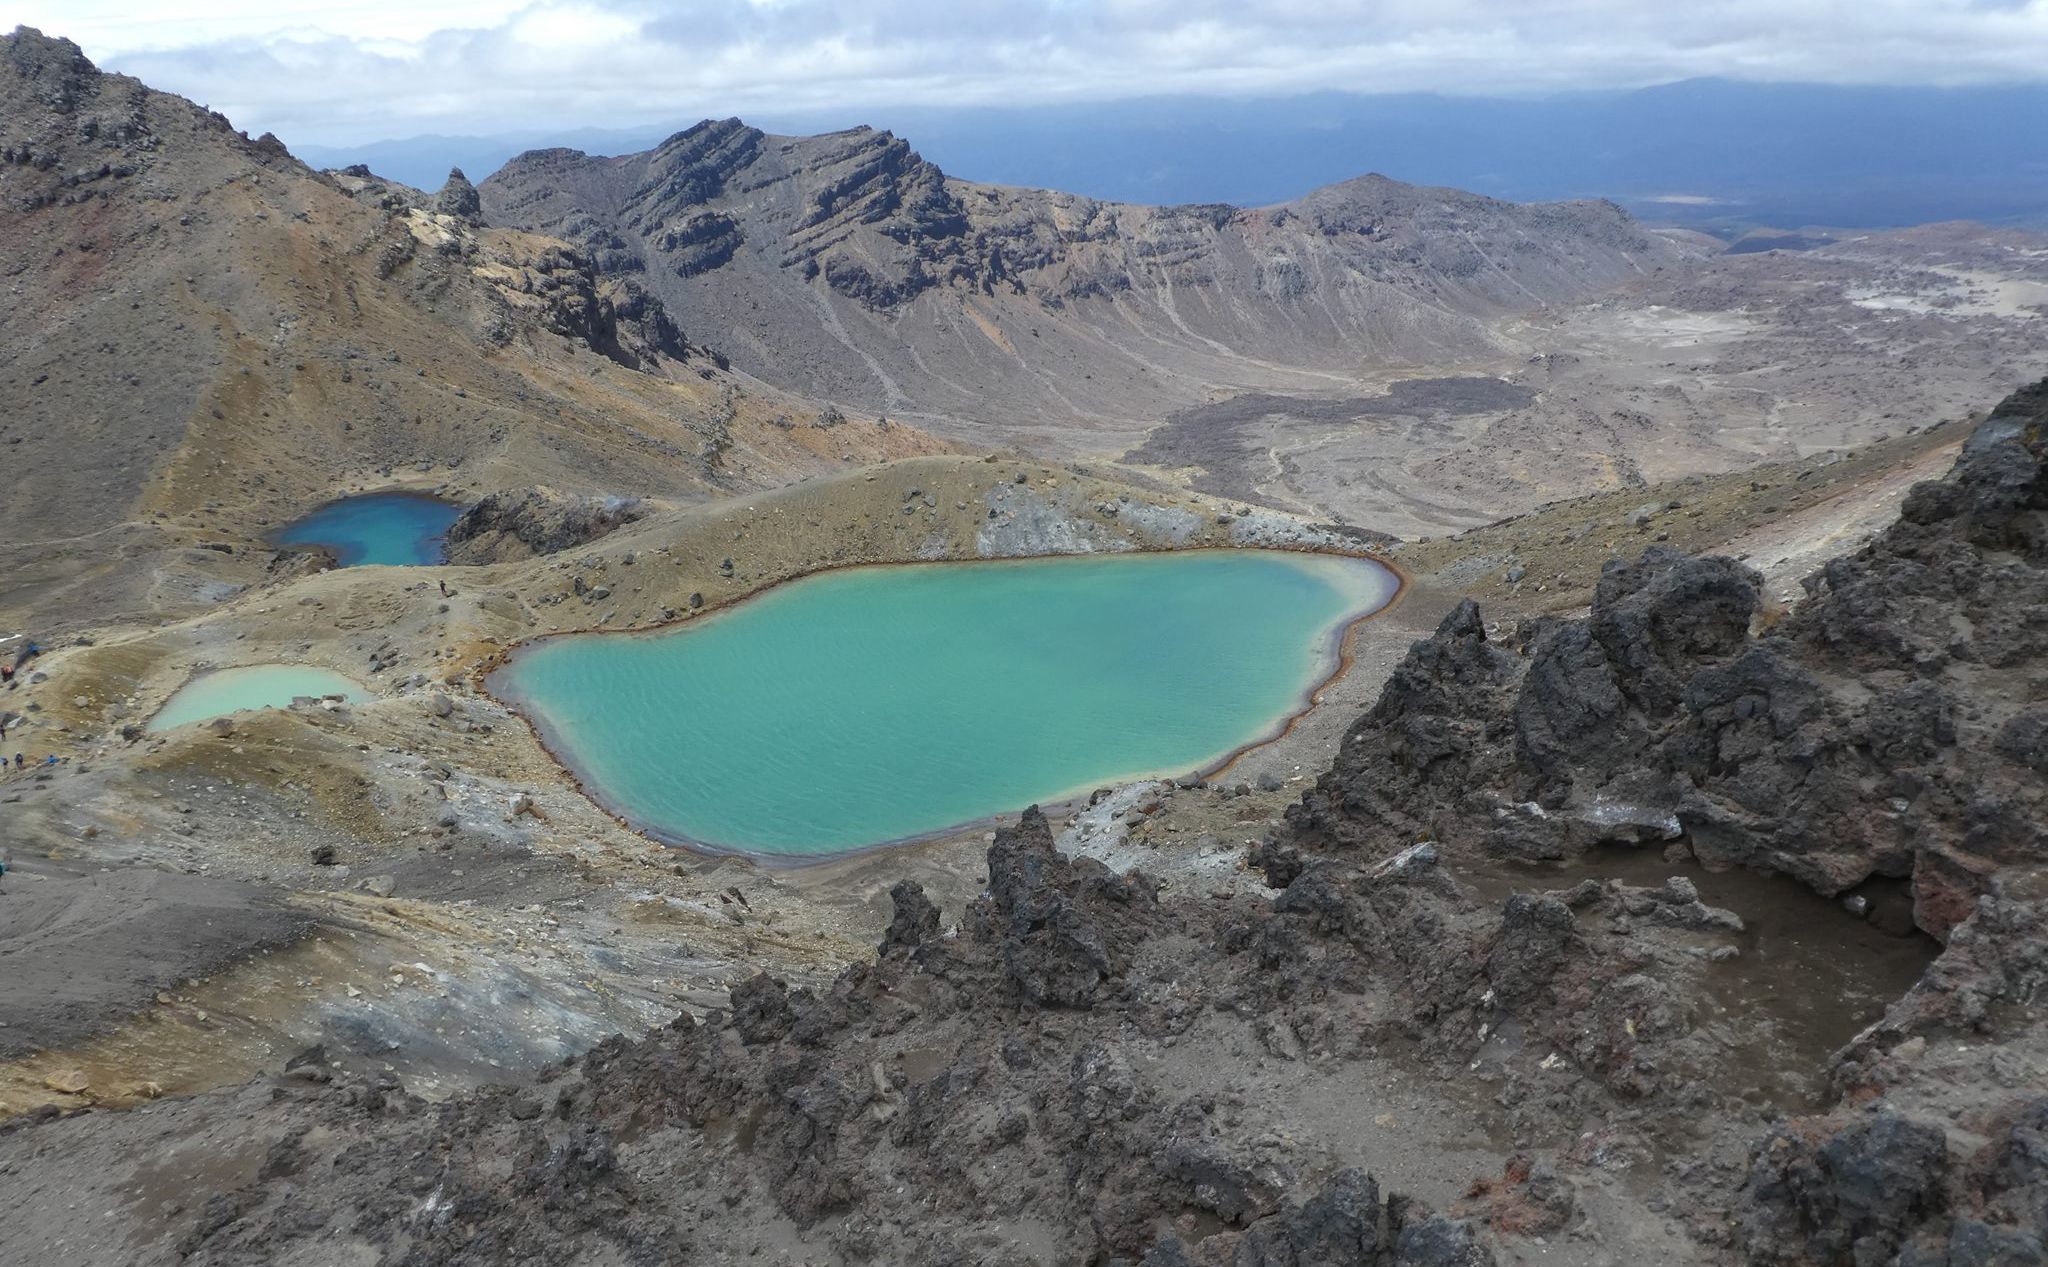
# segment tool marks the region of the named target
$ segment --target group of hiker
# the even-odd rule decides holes
[[[0,663],[0,682],[11,688],[17,685],[16,676],[29,660],[41,654],[43,649],[34,640],[26,640],[10,663]]]
[[[34,640],[25,640],[10,662],[0,663],[0,683],[8,689],[15,689],[19,686],[18,675],[27,662],[40,655],[43,649]],[[21,720],[19,714],[0,711],[0,737],[4,737],[9,726]],[[29,764],[24,753],[16,752],[12,759],[12,769],[23,770]],[[59,757],[49,756],[36,763],[38,766],[59,764]],[[8,763],[5,754],[0,752],[0,770],[7,769]]]

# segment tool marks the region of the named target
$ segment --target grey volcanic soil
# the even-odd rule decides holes
[[[1402,419],[1408,428],[1428,427],[1432,418],[1502,413],[1528,405],[1537,394],[1527,387],[1490,377],[1453,377],[1396,381],[1383,396],[1321,399],[1249,393],[1175,412],[1139,446],[1124,455],[1123,462],[1170,468],[1200,468],[1190,486],[1223,496],[1259,499],[1267,496],[1251,473],[1257,458],[1270,450],[1270,438],[1257,425],[1278,417],[1293,423],[1324,426],[1382,425],[1375,420]]]
[[[154,994],[264,950],[290,944],[309,933],[313,921],[282,906],[282,893],[264,886],[135,868],[95,871],[43,859],[21,859],[0,882],[0,1058],[13,1058],[40,1047],[66,1045],[139,1011]]]

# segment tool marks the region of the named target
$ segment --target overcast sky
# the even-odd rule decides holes
[[[547,0],[526,5],[454,0],[0,0],[0,30],[22,23],[77,40],[97,62],[219,109],[252,133],[271,129],[292,143],[345,143],[431,132],[485,134],[896,105],[1019,104],[1172,93],[1273,94],[1320,89],[1488,94],[1638,86],[1697,76],[1846,83],[1955,84],[2048,80],[2048,0],[870,0]]]

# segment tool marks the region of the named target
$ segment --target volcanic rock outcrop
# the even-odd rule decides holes
[[[1784,872],[1824,895],[1841,894],[1876,876],[1911,879],[1910,921],[1947,945],[1920,983],[1834,1058],[1836,1110],[1782,1124],[1754,1145],[1731,1239],[1753,1263],[2038,1263],[2048,1227],[2048,1152],[2040,1141],[2048,1038],[2033,1002],[2048,981],[2048,861],[2040,764],[2040,700],[2048,690],[2048,382],[2008,397],[1973,434],[1949,477],[1913,488],[1896,523],[1855,555],[1833,560],[1807,582],[1808,598],[1781,620],[1759,602],[1756,575],[1738,562],[1656,549],[1606,568],[1586,619],[1534,621],[1501,647],[1468,602],[1411,652],[1374,707],[1347,735],[1338,762],[1288,813],[1290,832],[1261,851],[1269,871],[1313,873],[1317,858],[1381,854],[1388,840],[1426,836],[1453,853],[1524,861],[1571,858],[1599,845],[1647,845],[1709,866]],[[1569,945],[1578,929],[1564,913],[1511,903],[1508,931],[1532,946]]]
[[[1493,1261],[1479,1230],[1393,1194],[1355,1167],[1311,1181],[1285,1144],[1236,1129],[1244,1105],[1182,1088],[1146,1054],[1203,1022],[1202,990],[1146,951],[1168,937],[1202,948],[1188,967],[1236,1008],[1257,1009],[1292,961],[1263,962],[1248,930],[1223,951],[1203,907],[1163,908],[1146,878],[1057,854],[1046,819],[1033,808],[991,846],[989,891],[950,935],[914,883],[897,886],[894,920],[881,954],[816,994],[759,977],[733,990],[731,1011],[698,1025],[685,1018],[642,1041],[612,1039],[528,1089],[495,1089],[432,1108],[387,1087],[352,1083],[289,1098],[281,1108],[297,1126],[256,1181],[219,1201],[181,1248],[192,1263],[270,1262],[313,1246],[423,1264],[567,1260],[606,1252],[625,1262],[682,1261],[757,1250],[792,1227],[832,1262],[1104,1261],[1174,1264],[1234,1261],[1472,1267]],[[1454,899],[1398,893],[1412,882],[1435,894],[1443,882],[1422,862],[1382,877],[1388,911]],[[1192,1209],[1222,1230],[1191,1243],[1162,1228],[1161,1220]],[[1041,1256],[1008,1250],[1000,1227],[1029,1223]],[[1290,938],[1297,916],[1268,914],[1252,920]]]
[[[1565,891],[1519,893],[1492,911],[1420,845],[1367,867],[1319,859],[1272,898],[1162,901],[1153,880],[1057,853],[1047,820],[1035,808],[995,835],[986,890],[952,931],[915,883],[900,883],[880,953],[815,993],[759,976],[732,990],[730,1010],[633,1040],[611,1039],[525,1088],[490,1089],[432,1107],[380,1082],[292,1078],[245,1123],[252,1138],[273,1140],[259,1176],[214,1200],[179,1246],[191,1263],[266,1263],[313,1250],[424,1264],[571,1260],[582,1254],[651,1263],[755,1254],[795,1234],[817,1262],[1371,1263],[1385,1267],[1480,1267],[1495,1261],[1495,1236],[1561,1233],[1581,1222],[1575,1183],[1548,1161],[1516,1160],[1450,1213],[1386,1191],[1327,1110],[1240,1078],[1214,1082],[1215,1061],[1250,1047],[1347,1082],[1385,1051],[1497,1086],[1520,1134],[1564,1145],[1586,1118],[1618,1111],[1673,1126],[1736,1097],[1727,1036],[1706,1033],[1696,987],[1709,945],[1741,925],[1677,880],[1655,890],[1588,880]],[[1628,1156],[1635,1145],[1602,1131],[1588,1156]],[[1021,1252],[1005,1229],[1031,1226],[1033,1251]]]
[[[432,209],[438,214],[446,215],[480,228],[483,222],[480,197],[477,190],[460,168],[453,168],[450,172],[445,184],[435,197]]]
[[[648,509],[638,498],[572,496],[543,487],[516,492],[492,493],[468,508],[451,525],[445,538],[450,562],[478,564],[549,554],[593,541],[643,517]]]
[[[1378,704],[1348,735],[1337,764],[1289,815],[1303,839],[1340,845],[1414,833],[1516,859],[1564,859],[1599,844],[1680,841],[1704,864],[1786,872],[1824,894],[1844,893],[1872,876],[1912,877],[1918,926],[1943,938],[2009,875],[2029,874],[2044,861],[2040,694],[2048,687],[2048,641],[2038,624],[2048,593],[2048,394],[2036,386],[2005,401],[1971,440],[1951,477],[1913,489],[1896,524],[1855,555],[1834,560],[1806,583],[1811,595],[1787,618],[1765,608],[1754,571],[1728,558],[1695,559],[1661,547],[1606,566],[1586,620],[1530,622],[1514,632],[1511,651],[1488,636],[1476,607],[1463,605],[1395,673]]]

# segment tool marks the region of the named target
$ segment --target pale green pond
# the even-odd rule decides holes
[[[316,667],[285,665],[258,665],[216,670],[199,675],[180,688],[147,723],[147,730],[160,731],[245,710],[288,707],[294,698],[339,695],[355,703],[371,698],[358,683],[336,672]]]
[[[646,634],[583,634],[544,639],[520,649],[489,680],[493,691],[520,706],[597,801],[660,838],[705,849],[810,857],[916,837],[1131,777],[1192,773],[1278,731],[1336,665],[1341,631],[1355,617],[1381,608],[1399,589],[1393,573],[1369,561],[1269,551],[1208,551],[1000,562],[873,567],[830,572],[792,583],[682,627]]]

